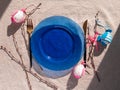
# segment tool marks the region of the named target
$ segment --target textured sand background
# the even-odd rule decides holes
[[[96,66],[100,72],[101,80],[101,82],[99,83],[93,73],[91,69],[87,70],[92,74],[90,75],[86,74],[84,77],[78,80],[75,80],[70,74],[64,77],[57,79],[51,79],[45,78],[49,80],[47,81],[51,81],[57,84],[59,88],[59,90],[108,90],[120,90],[120,37],[120,0],[0,0],[0,45],[7,47],[18,59],[19,57],[16,52],[13,44],[12,35],[15,34],[15,36],[18,42],[20,50],[24,59],[25,64],[29,67],[29,61],[28,57],[23,38],[22,38],[20,29],[16,26],[10,25],[11,24],[10,17],[12,12],[18,9],[29,6],[30,4],[34,4],[36,5],[41,2],[42,4],[41,9],[37,10],[31,17],[33,19],[34,25],[35,26],[43,19],[49,16],[56,15],[63,15],[68,17],[72,19],[76,22],[82,27],[84,21],[88,18],[90,26],[91,31],[93,29],[94,21],[94,17],[97,11],[101,11],[100,15],[99,15],[101,20],[108,23],[111,27],[113,30],[113,41],[110,46],[109,46],[103,50],[103,49],[95,55],[95,62]],[[27,81],[26,83],[25,75],[21,67],[12,61],[10,59],[3,51],[0,51],[0,90],[28,90]],[[32,89],[35,90],[51,90],[51,88],[47,87],[45,84],[41,83],[36,79],[30,75],[29,75],[32,85]]]

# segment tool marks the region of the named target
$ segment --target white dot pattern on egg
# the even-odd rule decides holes
[[[78,78],[82,77],[83,74],[85,70],[84,66],[81,64],[77,64],[79,65],[75,66],[73,73],[76,78]]]
[[[15,23],[16,22],[18,23],[25,19],[25,16],[23,11],[19,10],[14,16]]]

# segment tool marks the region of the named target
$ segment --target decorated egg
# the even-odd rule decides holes
[[[73,74],[76,79],[78,79],[82,77],[83,75],[84,77],[85,72],[85,68],[83,64],[79,64],[75,66],[73,70]]]
[[[22,10],[18,10],[12,14],[11,19],[12,23],[20,23],[24,22],[26,17],[25,13],[25,9],[20,9]]]
[[[106,46],[108,44],[112,42],[112,35],[111,34],[112,30],[111,29],[107,29],[102,35],[98,36],[97,41],[100,41],[98,42],[102,43],[102,45]]]

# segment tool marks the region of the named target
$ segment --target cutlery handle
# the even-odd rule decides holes
[[[32,66],[32,58],[31,45],[31,40],[30,35],[32,34],[28,33],[28,40],[29,44],[28,42],[29,50],[29,55],[30,65],[30,69]]]

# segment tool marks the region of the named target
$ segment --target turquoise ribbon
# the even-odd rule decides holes
[[[108,44],[112,42],[112,35],[111,34],[112,30],[111,29],[107,29],[103,34],[98,36],[97,41],[98,41],[102,43],[102,45],[106,46]]]

